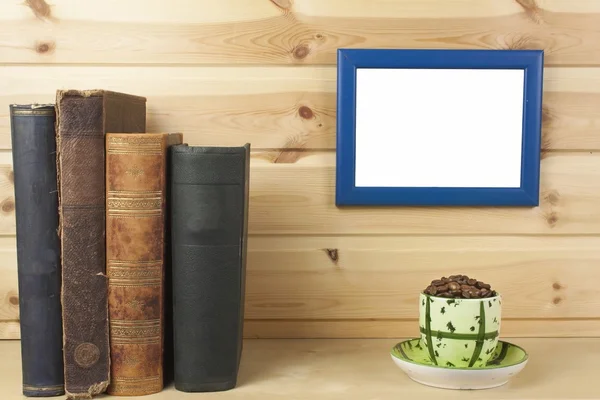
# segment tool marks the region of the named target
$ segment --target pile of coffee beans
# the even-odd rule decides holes
[[[433,280],[429,286],[424,291],[424,293],[429,295],[448,298],[455,298],[476,299],[493,297],[497,295],[496,291],[492,290],[491,285],[471,278],[465,275],[453,275],[449,277],[443,277],[438,280]]]

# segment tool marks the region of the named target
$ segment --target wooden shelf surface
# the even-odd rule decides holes
[[[530,354],[529,363],[519,375],[502,387],[480,391],[458,391],[430,388],[411,381],[390,359],[389,350],[399,340],[381,339],[313,339],[246,340],[237,388],[226,392],[186,394],[169,388],[158,394],[142,397],[149,400],[222,399],[266,400],[275,399],[326,399],[363,400],[404,399],[408,400],[445,399],[521,399],[600,399],[600,339],[572,338],[548,339],[520,338],[506,340],[524,347]],[[19,341],[0,341],[0,400],[27,399],[21,395],[21,370]],[[114,397],[104,395],[97,398],[107,398]]]

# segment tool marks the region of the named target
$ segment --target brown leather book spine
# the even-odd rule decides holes
[[[57,139],[59,187],[59,226],[61,239],[62,281],[63,351],[65,374],[65,391],[69,398],[90,398],[105,391],[109,383],[109,370],[108,285],[105,270],[105,160],[104,139],[107,127],[116,132],[145,132],[146,100],[142,97],[100,90],[84,91],[57,91]]]
[[[166,252],[165,239],[167,175],[167,150],[170,145],[182,143],[182,134],[118,134],[108,133],[106,137],[106,190],[107,272],[109,280],[109,310],[110,326],[111,382],[108,388],[108,394],[129,396],[151,394],[161,391],[164,385],[163,376],[163,355],[165,324],[164,313],[165,290],[164,285]]]

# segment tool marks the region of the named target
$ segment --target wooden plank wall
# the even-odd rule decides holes
[[[190,144],[229,145],[252,143],[249,263],[247,276],[246,331],[247,337],[397,337],[417,334],[417,295],[427,282],[443,275],[463,272],[494,284],[505,296],[503,336],[600,336],[600,73],[600,1],[593,0],[137,0],[4,0],[0,5],[0,338],[19,337],[13,185],[8,114],[9,103],[53,101],[56,88],[106,88],[147,96],[149,131],[182,131]],[[543,120],[542,205],[532,209],[482,208],[353,208],[341,210],[334,207],[336,52],[337,47],[527,49],[545,49],[546,58]]]

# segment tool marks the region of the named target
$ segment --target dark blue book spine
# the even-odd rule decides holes
[[[18,276],[20,317],[23,395],[30,397],[60,396],[64,394],[64,380],[62,346],[61,285],[60,251],[56,154],[55,122],[56,118],[54,105],[11,105],[10,112],[15,198]]]

